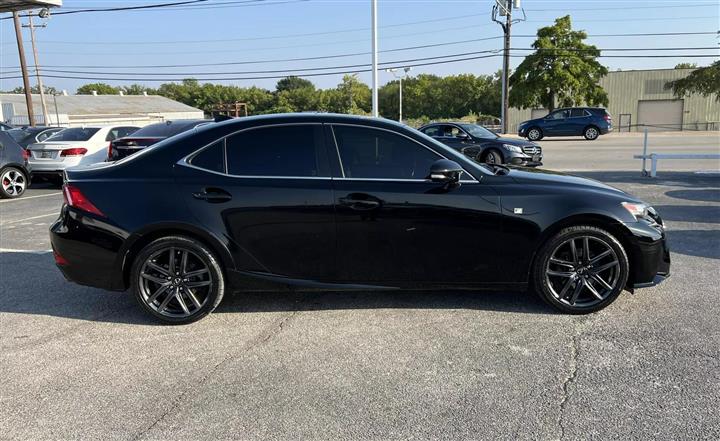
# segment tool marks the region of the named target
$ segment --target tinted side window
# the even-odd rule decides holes
[[[337,125],[333,128],[346,178],[403,179],[426,179],[432,163],[442,158],[437,154],[417,143],[400,135],[381,130],[367,128]]]
[[[550,115],[550,119],[563,119],[568,117],[569,115],[569,111],[567,110],[561,110],[556,112],[555,112]]]
[[[248,130],[229,137],[226,141],[228,173],[232,175],[251,176],[310,177],[329,176],[324,149],[322,125],[294,125],[267,127]]]
[[[212,145],[206,148],[192,158],[189,162],[194,166],[208,170],[221,173],[225,173],[225,140],[221,140],[216,142]]]
[[[575,109],[571,109],[570,117],[581,117],[588,116],[587,111],[586,113],[585,109],[581,109],[573,108]]]
[[[438,125],[426,128],[423,132],[427,135],[433,137],[437,137],[441,136],[441,133]]]

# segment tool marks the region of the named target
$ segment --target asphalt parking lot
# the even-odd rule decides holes
[[[150,320],[129,296],[65,283],[50,254],[47,230],[63,200],[58,189],[36,185],[22,199],[0,202],[0,422],[0,439],[399,439],[424,438],[495,439],[720,439],[720,288],[716,279],[720,268],[720,174],[695,172],[720,169],[717,161],[678,161],[661,163],[658,179],[640,177],[640,162],[629,159],[642,150],[642,137],[615,135],[592,142],[543,140],[547,167],[570,171],[614,185],[652,203],[666,220],[672,253],[672,277],[660,286],[623,294],[611,307],[590,316],[561,316],[532,294],[463,292],[254,293],[227,297],[214,314],[195,324],[179,327],[161,326]],[[651,135],[656,149],[677,152],[720,152],[718,135]]]

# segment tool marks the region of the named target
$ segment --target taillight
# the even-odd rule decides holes
[[[53,250],[53,254],[56,264],[60,266],[67,266],[69,263],[64,257],[57,252],[58,251]]]
[[[23,149],[22,152],[22,156],[24,160],[24,161],[28,161],[31,157],[31,154],[29,150],[25,149]]]
[[[605,114],[603,118],[604,118],[604,120],[609,122],[613,120],[612,119],[611,115],[607,114]]]
[[[108,160],[112,160],[113,158],[113,144],[111,140],[108,146],[107,157]]]
[[[85,148],[71,148],[67,149],[63,149],[60,154],[60,156],[64,157],[73,156],[81,156],[87,153],[87,149]]]
[[[65,184],[63,187],[63,194],[65,203],[69,206],[75,208],[100,216],[105,216],[79,189],[71,184]]]

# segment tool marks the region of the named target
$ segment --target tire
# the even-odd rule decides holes
[[[29,184],[29,180],[26,174],[21,169],[14,167],[8,167],[0,170],[0,197],[8,199],[12,199],[20,197],[24,194]]]
[[[170,236],[155,240],[143,248],[134,259],[131,270],[131,289],[136,299],[143,309],[160,321],[170,324],[187,324],[197,321],[211,313],[219,304],[224,296],[225,286],[225,277],[221,266],[211,250],[201,242],[191,238],[180,236]],[[174,255],[174,264],[169,258]]]
[[[549,304],[562,312],[573,314],[585,314],[601,310],[617,299],[627,283],[629,272],[629,264],[627,254],[621,243],[609,232],[593,226],[576,226],[563,229],[542,246],[533,264],[531,279],[532,286],[539,296]],[[572,258],[573,248],[573,241],[577,258]],[[586,247],[589,251],[590,260],[585,253]]]
[[[485,154],[483,163],[484,162],[488,164],[502,164],[503,162],[503,157],[499,151],[492,149]]]
[[[533,127],[529,129],[528,130],[527,135],[527,139],[533,141],[538,141],[542,139],[544,135],[541,129],[537,127]]]
[[[586,140],[593,140],[597,139],[600,135],[600,132],[598,128],[594,126],[589,126],[584,129],[583,134]]]

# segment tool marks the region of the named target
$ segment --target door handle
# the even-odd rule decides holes
[[[232,195],[226,191],[218,188],[205,188],[201,191],[191,195],[196,199],[203,200],[207,202],[214,203],[220,203],[229,201],[232,199]]]
[[[381,201],[373,196],[367,195],[351,194],[346,197],[340,198],[339,201],[341,205],[346,206],[352,209],[361,211],[366,210],[372,210],[377,208],[381,206]]]

